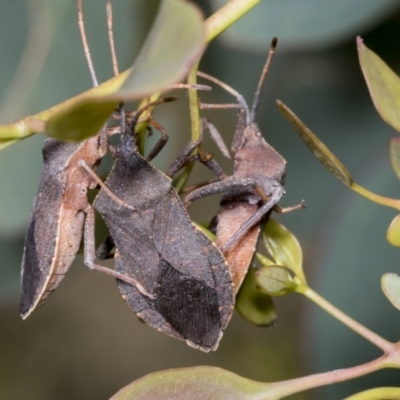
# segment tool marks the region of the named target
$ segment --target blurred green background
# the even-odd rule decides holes
[[[281,206],[296,204],[304,198],[307,210],[276,217],[298,237],[304,249],[304,268],[313,288],[348,314],[389,340],[397,341],[400,333],[400,315],[385,298],[380,288],[380,276],[386,272],[400,272],[400,251],[385,242],[386,229],[396,212],[368,202],[345,188],[318,163],[277,110],[274,100],[280,98],[311,128],[346,165],[358,183],[380,194],[399,198],[400,185],[388,162],[388,139],[397,134],[380,119],[371,102],[358,64],[355,40],[357,34],[397,72],[400,68],[400,3],[396,0],[364,0],[320,2],[316,0],[265,0],[210,46],[202,62],[201,69],[229,83],[251,101],[272,35],[279,38],[277,53],[267,80],[258,115],[258,122],[267,139],[287,160],[286,194]],[[379,351],[303,298],[295,294],[275,299],[279,323],[272,329],[254,328],[235,314],[216,353],[203,354],[142,324],[124,303],[113,281],[88,270],[79,256],[62,284],[43,307],[23,322],[19,316],[19,273],[25,229],[41,172],[41,145],[44,137],[36,135],[2,151],[0,157],[0,398],[40,400],[105,399],[130,382],[147,373],[167,368],[201,365],[219,366],[251,379],[273,381],[357,365],[378,357]],[[5,123],[42,110],[89,88],[91,83],[80,40],[77,24],[75,0],[0,0],[0,121]],[[132,63],[148,30],[159,1],[120,0],[114,2],[114,29],[120,69],[125,69]],[[106,24],[105,0],[84,0],[86,30],[99,82],[112,76]],[[189,139],[188,107],[185,94],[178,92],[179,102],[159,107],[155,117],[170,132],[170,143],[154,164],[165,170]],[[400,384],[399,371],[385,370],[370,376],[293,396],[292,399],[338,399],[367,388]],[[236,120],[234,111],[215,111],[206,113],[230,143]],[[191,212],[196,221],[207,222],[218,209],[218,197],[194,203]],[[203,101],[216,102],[233,101],[227,94],[216,88],[212,93],[202,94]],[[207,15],[226,1],[199,1],[198,3]],[[192,182],[207,179],[209,173],[199,165],[193,175]],[[227,171],[231,168],[219,155],[211,142],[206,141],[206,149],[211,149]]]

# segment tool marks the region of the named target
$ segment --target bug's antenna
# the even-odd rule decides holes
[[[117,60],[115,46],[113,29],[113,25],[112,6],[111,1],[108,1],[106,6],[107,14],[107,18],[108,34],[109,40],[112,59],[113,70],[115,76],[119,75],[118,63]]]
[[[92,80],[93,86],[98,86],[98,83],[93,65],[91,56],[89,48],[87,41],[85,30],[83,16],[83,11],[82,0],[77,0],[78,16],[78,23],[82,40],[83,45],[86,58],[91,76]]]
[[[275,36],[272,40],[268,56],[261,75],[259,81],[256,92],[254,98],[251,112],[250,121],[250,122],[254,122],[256,116],[258,105],[259,105],[261,92],[265,78],[267,74],[274,55],[277,43],[277,39]]]

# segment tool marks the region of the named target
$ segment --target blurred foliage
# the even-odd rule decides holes
[[[370,203],[341,187],[304,149],[274,106],[273,99],[279,97],[307,121],[312,121],[315,130],[361,183],[377,192],[398,197],[398,179],[390,169],[385,142],[394,132],[379,119],[370,101],[357,60],[354,36],[358,34],[396,70],[399,66],[398,38],[400,29],[397,1],[365,2],[351,11],[356,2],[334,4],[344,18],[334,17],[339,24],[332,30],[333,10],[305,0],[296,0],[302,12],[291,2],[264,2],[245,17],[246,27],[229,39],[229,50],[219,41],[211,44],[200,68],[229,83],[247,98],[252,97],[271,36],[279,36],[279,44],[260,108],[259,123],[268,140],[288,161],[286,184],[287,193],[282,205],[298,203],[304,197],[308,210],[279,217],[301,240],[309,269],[308,276],[314,287],[341,308],[384,336],[397,340],[400,327],[397,310],[388,306],[379,286],[379,278],[388,270],[399,271],[399,251],[387,243],[383,234],[394,212]],[[280,322],[273,329],[263,330],[235,317],[226,332],[217,353],[205,355],[144,325],[125,307],[113,282],[85,269],[79,259],[51,300],[28,321],[20,321],[18,313],[19,289],[18,282],[23,236],[41,170],[41,138],[36,135],[1,152],[0,235],[1,239],[1,329],[0,397],[38,399],[107,398],[129,382],[155,370],[203,364],[218,366],[254,380],[275,381],[316,371],[335,369],[368,361],[377,355],[378,351],[321,311],[294,296],[276,299]],[[89,88],[90,81],[76,23],[76,5],[74,1],[25,0],[0,5],[0,63],[1,123],[7,123],[50,107]],[[132,64],[156,10],[158,2],[120,0],[114,4],[114,26],[119,63],[122,71]],[[105,18],[105,0],[84,0],[87,34],[99,80],[103,81],[112,76]],[[167,150],[155,163],[165,170],[189,138],[188,108],[183,94],[172,110],[157,110],[157,117],[172,135]],[[13,89],[15,74],[30,35],[31,9],[38,11],[39,24],[50,39],[48,53],[37,51],[30,61],[37,71],[27,89]],[[368,388],[398,385],[398,371],[382,371],[371,376],[294,396],[290,399],[338,399]],[[207,114],[229,142],[236,122],[235,112],[210,110]],[[211,219],[218,207],[216,199],[207,199],[193,205],[193,219],[204,221]],[[230,97],[218,90],[201,96],[205,102],[230,102]],[[292,39],[274,28],[276,23],[282,26],[286,17],[293,29]],[[209,177],[200,166],[193,172],[192,182],[206,181]],[[245,39],[248,32],[259,31],[259,41]],[[230,167],[214,150],[216,157],[228,172]],[[198,4],[209,13],[209,3],[198,0]],[[213,149],[211,142],[206,141],[206,149]],[[263,18],[263,28],[255,22]]]
[[[225,37],[227,43],[233,47],[239,46],[243,49],[250,45],[253,50],[266,51],[265,38],[277,36],[282,42],[282,49],[299,50],[318,48],[325,48],[341,42],[346,39],[357,35],[360,31],[364,31],[389,15],[400,7],[396,0],[385,0],[377,2],[373,0],[354,0],[350,2],[346,0],[338,0],[324,4],[317,0],[287,0],[283,3],[272,0],[262,0],[254,14],[243,18],[231,28]],[[224,0],[211,0],[214,11],[224,4]]]

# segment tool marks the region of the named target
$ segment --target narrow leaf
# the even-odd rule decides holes
[[[325,168],[344,184],[347,186],[351,186],[353,182],[353,179],[349,172],[346,168],[336,157],[300,119],[283,103],[279,100],[277,100],[278,107],[287,120],[288,120],[304,142],[309,148]]]
[[[390,244],[397,247],[400,247],[400,215],[397,215],[392,221],[387,231],[387,239]]]
[[[255,276],[255,267],[250,267],[238,294],[237,294],[235,307],[238,313],[247,321],[257,326],[266,327],[270,327],[276,322],[277,318],[272,298],[259,289]]]
[[[152,373],[141,378],[126,386],[113,396],[110,400],[164,400],[168,399],[181,400],[185,400],[189,399],[194,400],[218,400],[222,399],[231,400],[247,400],[265,398],[259,395],[268,393],[268,384],[258,382],[243,378],[233,373],[219,368],[202,366],[198,367],[177,369],[173,369]]]
[[[400,278],[397,274],[393,273],[387,273],[382,276],[381,282],[381,286],[384,293],[394,307],[400,310]]]
[[[400,79],[386,63],[376,54],[365,46],[361,37],[357,37],[357,45],[360,64],[373,102],[378,112],[384,120],[396,130],[400,133]]]
[[[47,121],[45,129],[45,133],[55,138],[72,141],[79,141],[96,134],[120,101],[136,100],[167,89],[172,85],[180,81],[185,75],[190,67],[200,56],[204,48],[204,27],[201,13],[195,5],[183,0],[163,0],[150,32],[132,68],[124,74],[124,78],[112,81],[114,83],[100,91],[90,90],[86,95],[71,102]]]
[[[295,290],[296,286],[291,277],[288,269],[282,266],[274,265],[276,266],[264,267],[260,269],[256,272],[256,280],[262,290],[271,295],[276,296],[281,296],[286,294]]]
[[[183,0],[164,0],[150,32],[127,78],[119,90],[114,94],[120,98],[129,99],[147,96],[152,93],[160,91],[181,80],[187,73],[189,68],[200,56],[204,48],[205,34],[201,12],[195,5]]]
[[[396,137],[392,138],[391,138],[389,142],[389,146],[390,162],[393,169],[398,178],[400,179],[400,138]]]
[[[117,106],[119,102],[100,103],[86,103],[84,102],[77,106],[63,112],[58,113],[51,118],[49,120],[45,125],[45,133],[54,138],[69,141],[81,141],[97,133],[113,111]]]

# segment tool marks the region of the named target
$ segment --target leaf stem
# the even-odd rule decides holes
[[[383,351],[388,354],[392,353],[396,347],[396,344],[390,342],[378,335],[347,315],[343,312],[334,306],[321,296],[314,291],[308,286],[298,286],[296,291],[304,295],[341,322],[360,335],[373,344],[378,347]]]
[[[299,378],[269,384],[264,396],[260,395],[259,399],[277,400],[295,393],[322,386],[340,382],[347,380],[356,378],[376,371],[388,367],[387,362],[387,356],[381,356],[380,358],[364,364],[354,367],[336,370],[323,373],[315,374]]]
[[[375,203],[387,206],[395,209],[400,210],[400,200],[386,197],[378,195],[366,189],[354,182],[353,182],[350,188],[356,192],[357,193],[371,201],[375,202]]]
[[[208,43],[239,19],[261,1],[259,0],[231,0],[218,10],[204,22],[205,26],[206,36],[205,41]],[[200,139],[200,115],[199,111],[197,90],[189,89],[189,101],[191,124],[191,140],[196,141]],[[188,75],[188,84],[197,84],[197,73],[199,62],[194,64]],[[189,176],[192,166],[188,166],[184,173],[179,181],[180,186],[183,186]]]

